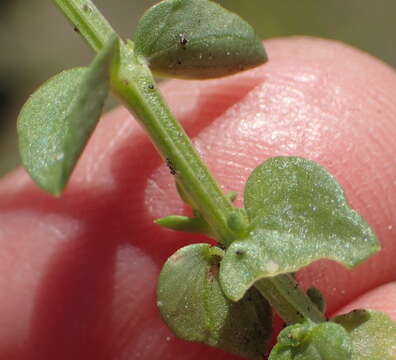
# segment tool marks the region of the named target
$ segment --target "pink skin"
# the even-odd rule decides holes
[[[188,211],[177,197],[172,177],[142,131],[124,109],[118,109],[104,117],[81,160],[64,195],[57,200],[37,188],[23,170],[16,170],[0,183],[0,290],[0,359],[28,359],[104,359],[231,359],[238,358],[199,344],[192,344],[176,339],[161,321],[155,305],[155,283],[162,264],[177,248],[196,241],[205,241],[202,237],[172,232],[152,224],[153,219],[170,214],[180,214]],[[305,287],[313,283],[327,294],[329,315],[345,310],[365,307],[385,311],[396,320],[396,281],[394,259],[396,252],[396,163],[396,75],[390,68],[372,57],[338,43],[320,40],[293,38],[266,42],[270,62],[258,69],[225,79],[201,82],[171,81],[163,85],[162,89],[176,116],[181,120],[216,177],[226,190],[234,190],[242,194],[244,182],[254,167],[269,157],[279,155],[298,155],[317,161],[335,175],[344,188],[351,203],[374,228],[384,250],[351,272],[330,261],[317,262],[300,272],[299,277]]]

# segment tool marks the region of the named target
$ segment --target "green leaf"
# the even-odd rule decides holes
[[[365,221],[349,207],[341,187],[331,175],[318,165],[305,159],[293,157],[277,157],[267,161],[254,170],[248,180],[245,190],[245,206],[251,225],[249,234],[246,238],[231,244],[221,264],[220,277],[224,292],[232,299],[237,300],[258,279],[296,271],[319,259],[327,258],[338,261],[349,267],[356,266],[378,250],[379,245],[373,232]]]
[[[77,161],[100,117],[105,99],[109,91],[110,65],[118,42],[115,36],[97,56],[89,68],[78,68],[65,71],[52,78],[40,87],[29,99],[22,109],[18,119],[19,148],[24,166],[36,183],[45,190],[55,195],[59,195],[63,190],[75,166]]]
[[[197,233],[210,234],[210,229],[208,223],[204,219],[195,217],[196,218],[192,218],[185,216],[172,215],[165,217],[161,218],[154,221],[154,223],[166,228],[178,231]]]
[[[206,244],[195,244],[180,249],[168,259],[163,268],[160,275],[157,292],[157,304],[164,320],[177,336],[189,341],[200,342],[249,358],[259,358],[263,356],[271,331],[272,315],[268,304],[255,289],[250,290],[241,301],[234,303],[225,298],[218,280],[218,264],[224,252],[220,249]]]
[[[309,323],[297,324],[288,327],[281,332],[278,337],[278,343],[273,349],[268,360],[351,360],[352,348],[352,343],[349,334],[342,326],[330,322],[326,322],[316,325]]]
[[[355,310],[348,314],[335,317],[332,321],[341,325],[348,331],[351,337],[353,345],[353,351],[351,360],[396,360],[396,323],[391,320],[388,316],[380,312],[368,310]]]
[[[151,69],[161,75],[175,77],[199,79],[220,77],[228,75],[260,65],[267,60],[266,54],[261,42],[257,37],[253,28],[237,15],[208,0],[165,0],[149,9],[139,21],[134,37],[137,52],[146,58]]]

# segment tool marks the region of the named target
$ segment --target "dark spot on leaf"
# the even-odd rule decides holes
[[[152,84],[148,85],[148,88],[152,90],[153,88],[154,90],[154,86],[155,85]]]
[[[245,255],[245,252],[242,250],[236,250],[236,252],[235,252],[237,256],[241,257],[241,256]]]
[[[176,170],[172,162],[168,157],[166,160],[166,164],[170,171],[171,175],[176,175]]]
[[[86,4],[84,4],[83,7],[83,11],[87,12],[87,13],[91,12],[91,8]]]
[[[80,33],[80,31],[77,26],[74,26],[73,30],[77,33]]]
[[[217,244],[218,247],[223,250],[226,250],[226,246],[222,244],[218,243],[220,244]]]
[[[188,39],[187,39],[186,35],[181,33],[180,35],[179,33],[179,42],[182,48],[185,49],[188,43]]]

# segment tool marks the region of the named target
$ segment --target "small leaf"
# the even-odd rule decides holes
[[[175,77],[201,79],[225,76],[260,65],[267,60],[265,51],[261,42],[257,37],[253,28],[237,15],[208,0],[165,0],[149,9],[139,21],[134,38],[136,46],[136,52],[145,57],[151,69],[161,75]]]
[[[349,335],[343,327],[334,323],[328,322],[315,325],[311,323],[297,324],[288,327],[281,332],[278,337],[278,343],[273,349],[268,360],[351,360],[352,348],[352,343]]]
[[[186,216],[182,216],[172,215],[155,220],[154,223],[166,228],[173,230],[187,232],[207,234],[210,234],[210,229],[208,223],[204,219],[195,217],[196,218],[191,218]]]
[[[23,164],[35,182],[45,190],[55,195],[59,195],[63,190],[87,141],[99,120],[105,100],[109,90],[110,66],[117,42],[116,38],[112,38],[104,49],[99,53],[90,67],[73,69],[60,73],[41,86],[29,99],[22,109],[18,119],[19,146]]]
[[[227,219],[227,224],[229,228],[230,229],[241,238],[246,236],[247,233],[249,228],[249,221],[247,217],[245,209],[237,208],[235,208],[233,212],[229,213]]]
[[[355,310],[348,314],[335,317],[332,321],[341,325],[349,332],[353,345],[353,350],[351,360],[396,360],[396,323],[391,320],[387,315],[379,312],[368,310]]]
[[[338,261],[349,267],[355,266],[380,249],[373,232],[364,220],[349,207],[340,186],[333,177],[317,164],[301,158],[291,157],[277,157],[267,161],[254,170],[248,180],[245,191],[245,206],[251,225],[249,234],[245,239],[231,243],[221,264],[220,278],[225,294],[234,300],[239,299],[250,286],[258,279],[296,271],[319,259],[325,258]]]
[[[195,244],[180,249],[168,259],[161,272],[157,292],[158,307],[164,320],[177,336],[189,341],[201,342],[249,358],[259,358],[263,356],[271,331],[272,315],[268,304],[255,289],[250,290],[241,301],[234,303],[225,298],[218,280],[218,263],[223,253],[221,249],[205,244]]]

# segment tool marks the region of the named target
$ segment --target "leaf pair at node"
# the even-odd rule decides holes
[[[245,208],[250,222],[249,229],[241,239],[233,242],[223,253],[220,249],[204,244],[188,246],[181,249],[167,261],[161,273],[158,289],[158,298],[161,304],[160,309],[164,319],[177,335],[187,340],[204,342],[231,351],[223,345],[232,340],[214,342],[208,335],[212,332],[198,321],[198,317],[209,319],[216,314],[230,314],[240,322],[245,313],[239,308],[240,313],[229,311],[231,305],[222,307],[218,304],[244,303],[255,282],[262,278],[294,272],[318,259],[326,258],[338,261],[350,267],[355,266],[379,249],[376,238],[367,223],[354,211],[348,205],[341,187],[331,175],[320,166],[308,160],[294,157],[277,157],[268,160],[254,170],[248,180],[245,191]],[[341,341],[341,351],[347,356],[351,348],[343,343],[344,329],[335,324],[324,324],[314,330],[306,328],[319,339],[328,331]],[[210,257],[201,254],[212,251],[221,251],[215,267],[216,271],[211,271]],[[317,304],[320,311],[324,309],[323,298],[312,289],[307,295]],[[215,319],[216,329],[220,327],[226,329],[228,325],[222,317]],[[242,328],[249,329],[258,321],[250,319]],[[257,338],[248,337],[253,345],[257,348]],[[214,288],[212,284],[216,284],[215,295],[208,295]],[[323,342],[314,346],[328,349]],[[212,282],[208,282],[209,273],[216,273],[215,277],[209,276]],[[243,356],[252,357],[252,352],[246,352]],[[202,334],[195,338],[189,334]],[[205,311],[209,312],[205,317],[201,314]],[[196,330],[199,323],[201,331]]]
[[[278,343],[273,349],[268,360],[383,360],[394,360],[396,355],[395,351],[396,341],[396,324],[387,316],[379,312],[366,310],[355,310],[348,314],[338,316],[328,322],[318,324],[314,324],[307,322],[290,326],[283,330],[278,337]]]
[[[287,327],[279,334],[277,343],[270,355],[269,360],[351,360],[353,346],[348,332],[340,325],[330,322],[326,322],[318,324],[314,324],[309,322],[303,322],[305,323],[292,325]]]

